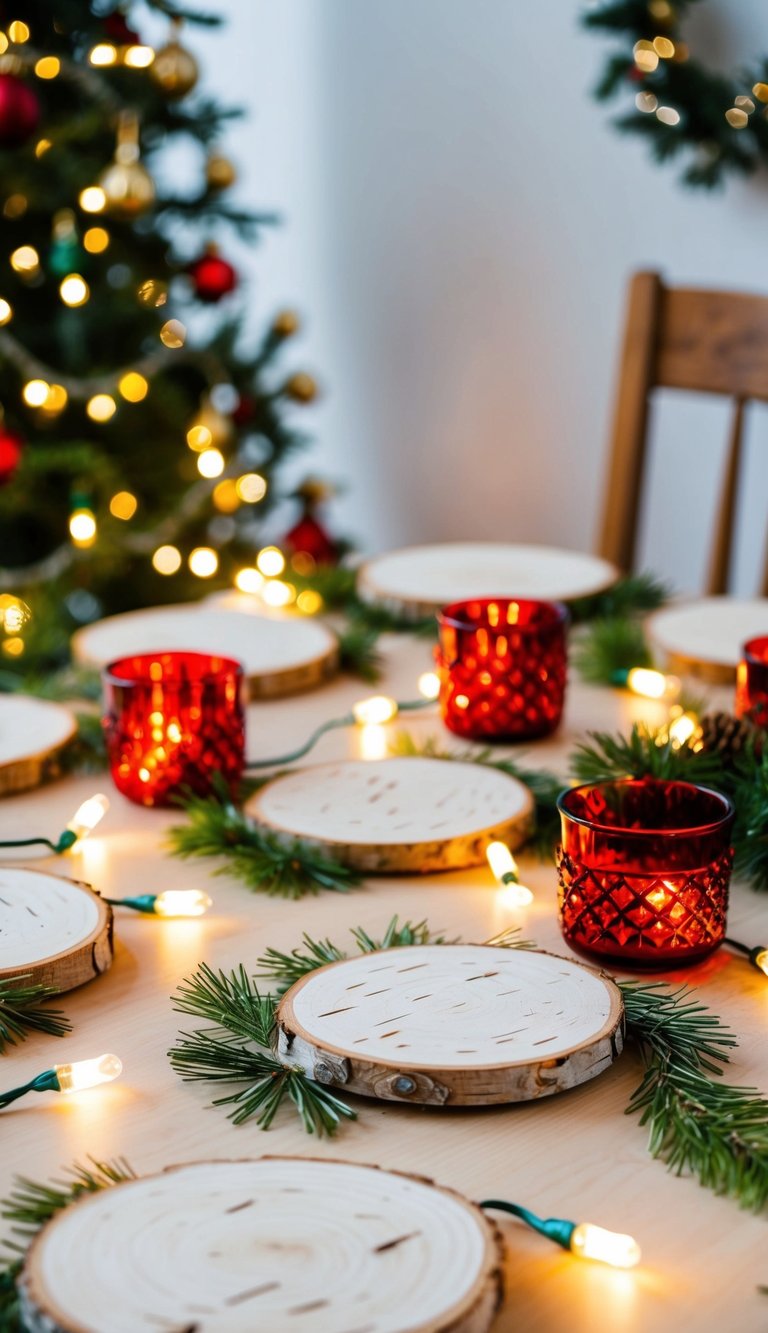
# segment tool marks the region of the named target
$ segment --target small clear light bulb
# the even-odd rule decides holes
[[[534,899],[532,891],[527,887],[519,883],[519,873],[517,864],[508,847],[500,841],[494,841],[486,848],[486,856],[492,872],[497,881],[506,891],[506,897],[510,906],[521,907],[530,905]]]
[[[755,952],[753,956],[754,965],[768,977],[768,948],[762,948]]]
[[[355,722],[361,725],[382,724],[389,722],[397,715],[398,709],[397,702],[388,696],[378,695],[361,700],[354,704],[352,711]]]
[[[164,891],[157,895],[154,902],[154,914],[163,917],[183,917],[189,918],[203,916],[212,907],[212,899],[202,891],[196,890],[170,890]]]
[[[123,1068],[121,1060],[115,1054],[105,1054],[98,1057],[70,1064],[55,1065],[54,1069],[58,1080],[60,1092],[67,1093],[79,1091],[95,1087],[112,1081],[119,1077]]]
[[[440,692],[440,677],[436,672],[426,671],[420,675],[417,682],[419,692],[426,700],[436,700]]]
[[[617,1268],[633,1268],[641,1261],[641,1250],[634,1238],[628,1234],[616,1233],[590,1223],[580,1223],[575,1226],[570,1239],[570,1249],[577,1257],[602,1262]]]
[[[628,671],[626,683],[629,690],[636,694],[649,699],[672,699],[678,696],[682,685],[676,676],[668,676],[656,669],[637,667]]]
[[[103,818],[109,807],[109,801],[106,795],[99,792],[82,803],[67,826],[70,831],[75,834],[78,841],[87,837]]]

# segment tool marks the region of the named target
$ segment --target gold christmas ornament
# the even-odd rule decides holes
[[[206,181],[209,189],[221,190],[231,187],[235,182],[237,178],[236,170],[232,161],[222,154],[214,152],[209,155],[206,164]]]
[[[209,448],[220,450],[228,444],[233,434],[233,424],[231,419],[217,410],[208,397],[204,396],[201,401],[200,407],[194,419],[190,422],[187,433],[187,443],[194,452],[200,453]]]
[[[156,52],[154,60],[149,69],[154,81],[170,99],[180,99],[190,92],[197,83],[199,72],[198,64],[193,55],[177,41],[180,25],[179,21],[173,21],[171,40]]]
[[[285,338],[293,336],[298,332],[300,326],[300,322],[297,314],[290,310],[285,310],[278,313],[273,322],[273,331],[278,337]]]
[[[131,221],[143,213],[153,202],[155,195],[155,187],[151,176],[139,160],[139,140],[138,119],[133,112],[123,111],[120,116],[115,160],[100,176],[99,185],[105,197],[105,210],[112,216],[122,220]]]
[[[296,372],[286,383],[284,387],[285,394],[297,402],[305,404],[313,401],[317,395],[317,384],[313,377],[304,372]]]

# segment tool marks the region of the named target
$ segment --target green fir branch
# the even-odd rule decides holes
[[[753,743],[735,761],[730,794],[735,805],[736,815],[733,839],[735,851],[735,872],[746,879],[754,891],[768,891],[768,747],[763,747],[761,754]]]
[[[418,742],[409,732],[400,731],[393,738],[390,749],[394,755],[413,757],[417,756],[472,763],[491,768],[517,780],[527,787],[533,797],[535,818],[534,829],[526,845],[533,849],[542,859],[549,859],[559,834],[559,818],[557,800],[565,784],[558,777],[547,770],[528,769],[510,757],[498,758],[490,748],[452,751],[445,749],[434,736]]]
[[[572,622],[576,624],[611,618],[624,618],[658,609],[667,602],[672,594],[670,586],[647,571],[620,577],[608,590],[568,603]]]
[[[57,992],[51,988],[37,984],[24,984],[28,979],[26,974],[0,980],[0,1055],[5,1054],[8,1048],[25,1040],[32,1032],[40,1032],[48,1035],[60,1037],[71,1031],[71,1024],[62,1011],[45,1007],[44,1001]]]
[[[228,800],[213,794],[206,797],[190,796],[181,804],[189,822],[169,829],[171,853],[185,859],[196,857],[216,857],[223,862],[213,873],[233,875],[253,891],[294,900],[323,889],[344,893],[359,883],[359,877],[351,870],[301,840],[284,841],[274,834],[262,831]]]
[[[368,683],[375,684],[380,680],[382,673],[382,659],[378,650],[379,630],[358,620],[350,620],[344,628],[337,632],[341,669],[359,677]]]
[[[78,774],[90,774],[104,771],[107,766],[106,742],[100,717],[94,713],[78,711],[76,715],[77,731],[72,740],[62,753],[60,762],[63,771]]]
[[[571,646],[570,661],[585,681],[595,684],[613,686],[621,682],[622,673],[634,667],[652,667],[652,659],[642,626],[637,620],[622,616],[595,619],[580,635]]]
[[[724,789],[724,766],[720,755],[686,745],[678,747],[661,733],[642,724],[634,724],[629,736],[593,731],[587,733],[589,739],[577,745],[570,758],[570,768],[575,778],[584,783],[613,781],[625,778],[655,777],[661,779],[678,779]]]
[[[258,971],[255,975],[272,983],[276,994],[280,996],[303,977],[323,966],[346,958],[350,955],[328,939],[315,940],[306,933],[302,936],[302,945],[287,954],[269,947],[257,960]],[[360,954],[383,949],[421,944],[441,944],[449,942],[443,934],[431,932],[426,920],[414,923],[406,921],[401,924],[397,916],[393,916],[380,940],[373,938],[361,927],[352,928],[350,932]],[[510,938],[515,938],[518,932],[512,931]]]

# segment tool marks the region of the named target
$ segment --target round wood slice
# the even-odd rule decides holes
[[[605,1071],[623,1048],[621,990],[605,974],[579,963],[539,951],[459,944],[413,946],[374,952],[325,966],[305,977],[287,991],[278,1008],[279,1054],[284,1063],[301,1067],[320,1081],[380,1099],[439,1105],[484,1105],[532,1100],[571,1088]]]
[[[67,709],[57,704],[18,694],[0,696],[0,797],[34,788],[57,774],[63,750],[76,734],[77,724],[75,716]]]
[[[378,761],[348,760],[297,769],[266,784],[246,803],[245,811],[260,826],[289,840],[297,837],[332,855],[337,861],[356,870],[386,874],[442,871],[483,864],[488,843],[498,838],[513,848],[521,846],[531,831],[534,805],[530,791],[516,779],[473,763],[417,757],[397,757]]]
[[[654,651],[671,672],[695,676],[714,684],[733,683],[743,644],[749,639],[761,635],[768,635],[768,599],[741,600],[724,596],[701,599],[693,603],[670,606],[650,616],[646,625]]]
[[[0,979],[25,976],[25,984],[43,984],[58,993],[70,990],[105,972],[113,962],[112,909],[88,885],[36,869],[0,866]]]
[[[115,659],[136,654],[175,650],[215,652],[242,662],[252,699],[275,697],[314,687],[336,671],[338,663],[338,645],[335,636],[322,624],[306,618],[259,615],[201,605],[176,605],[152,608],[111,617],[83,628],[74,635],[72,645],[76,660],[85,664],[102,667]]]
[[[475,598],[502,597],[568,601],[605,590],[618,579],[618,570],[608,562],[584,553],[542,546],[493,543],[460,543],[456,542],[403,549],[380,556],[362,566],[358,579],[358,593],[363,600],[382,607],[404,618],[416,620],[432,615],[448,603]]]
[[[197,1162],[85,1196],[53,1217],[31,1244],[26,1256],[20,1286],[24,1327],[32,1333],[326,1333],[486,1333],[502,1300],[502,1246],[498,1230],[479,1208],[455,1192],[410,1175],[333,1160],[267,1157],[256,1160]]]

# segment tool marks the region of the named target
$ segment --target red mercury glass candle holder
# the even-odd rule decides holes
[[[695,962],[717,948],[724,938],[733,852],[729,841],[735,810],[728,799],[716,791],[680,781],[631,779],[586,785],[564,791],[558,800],[563,841],[557,852],[560,924],[564,937],[573,948],[635,966],[676,966]]]
[[[760,636],[747,641],[742,648],[742,656],[737,669],[736,702],[735,709],[737,717],[746,718],[759,728],[768,729],[768,636]]]
[[[455,734],[474,740],[515,741],[548,735],[559,725],[563,709],[567,668],[566,633],[568,614],[563,604],[518,599],[490,598],[453,603],[438,613],[439,644],[434,653],[440,676],[440,704],[443,723]]]
[[[245,717],[242,666],[235,660],[203,653],[178,651],[139,654],[112,662],[103,672],[104,702],[103,724],[112,779],[120,792],[137,803],[149,806],[169,805],[183,790],[206,796],[212,789],[214,775],[219,775],[232,790],[242,774],[245,761]]]

